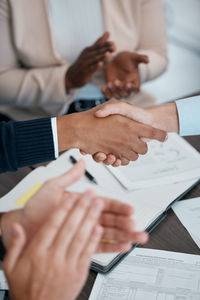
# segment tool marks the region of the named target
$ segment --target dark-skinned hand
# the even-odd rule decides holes
[[[105,66],[104,71],[106,83],[106,86],[102,87],[102,91],[106,97],[106,98],[110,99],[110,98],[114,97],[118,99],[128,97],[133,91],[137,93],[140,89],[140,80],[139,69],[138,67],[141,62],[146,64],[150,61],[146,55],[141,55],[133,52],[123,51],[118,54]]]
[[[98,70],[103,67],[104,62],[108,59],[111,53],[115,51],[115,46],[113,42],[108,41],[110,34],[106,31],[93,45],[84,49],[81,53],[77,60],[71,65],[67,71],[65,81],[67,91],[72,88],[77,88],[81,87],[87,83],[88,83],[94,73]]]

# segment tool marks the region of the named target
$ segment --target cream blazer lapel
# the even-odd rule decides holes
[[[14,26],[13,30],[14,36],[14,42],[17,49],[18,54],[22,59],[26,66],[35,67],[41,67],[51,65],[61,65],[65,63],[62,60],[57,54],[55,49],[51,32],[49,16],[48,11],[45,0],[10,0],[11,10],[13,21]]]

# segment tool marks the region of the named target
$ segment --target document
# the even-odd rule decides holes
[[[173,210],[175,214],[176,214],[180,221],[189,233],[199,248],[200,248],[200,197],[196,198],[195,198],[177,202],[172,207]]]
[[[176,134],[169,134],[168,139],[164,144],[157,141],[151,141],[148,145],[148,153],[144,156],[140,156],[136,162],[132,163],[125,167],[114,168],[110,166],[108,168],[111,173],[119,180],[124,187],[130,190],[147,188],[149,187],[175,183],[191,179],[200,177],[200,157],[199,153],[184,140]]]
[[[89,300],[172,300],[178,299],[187,300],[200,300],[200,256],[156,250],[136,248],[130,255],[125,258],[121,264],[117,266],[114,270],[107,275],[98,275],[91,294]]]
[[[196,180],[185,181],[180,183],[175,184],[161,185],[161,186],[135,190],[132,191],[124,189],[121,184],[117,181],[115,177],[111,175],[107,168],[106,168],[101,164],[96,164],[90,156],[84,157],[87,170],[95,177],[99,185],[98,186],[92,183],[84,176],[76,183],[69,188],[70,191],[83,192],[88,189],[94,189],[98,195],[117,199],[133,206],[135,211],[134,215],[134,219],[136,223],[136,230],[144,230],[150,226],[158,217],[162,215],[175,199],[195,184]],[[33,193],[48,179],[61,175],[72,167],[69,157],[72,154],[77,160],[82,157],[77,149],[73,149],[64,153],[55,161],[54,161],[47,166],[37,168],[28,175],[12,190],[6,195],[0,199],[0,211],[4,212],[9,210],[18,209],[22,207]],[[117,260],[121,253],[100,254],[93,255],[93,263],[102,269],[112,266],[110,264]]]

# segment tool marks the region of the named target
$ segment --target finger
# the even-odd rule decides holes
[[[148,147],[147,143],[146,143],[139,138],[138,137],[136,142],[135,140],[133,144],[133,148],[132,150],[135,155],[135,152],[139,154],[144,155],[148,152]]]
[[[136,61],[137,64],[142,63],[148,64],[149,63],[149,59],[148,56],[144,55],[138,54],[133,53],[132,60],[133,58],[134,64]]]
[[[55,178],[49,180],[44,184],[42,188],[46,188],[46,185],[50,186],[48,187],[54,186],[62,190],[66,189],[68,187],[77,181],[84,175],[85,169],[85,162],[82,160],[81,160],[73,166],[70,171],[67,172],[62,175]]]
[[[118,114],[122,115],[139,122],[150,125],[154,122],[153,121],[151,113],[150,113],[145,110],[138,107],[133,106],[127,103],[122,102],[110,101],[100,107],[100,109],[95,112],[95,116],[98,117],[106,117],[113,114]]]
[[[84,151],[82,149],[81,151],[80,149],[80,153],[85,156],[86,155],[88,154]]]
[[[123,157],[121,157],[121,165],[124,166],[128,165],[130,162],[130,161]]]
[[[132,81],[132,86],[134,91],[139,92],[140,88],[140,81],[136,79],[137,80]]]
[[[126,88],[126,85],[121,82],[121,81],[117,79],[117,80],[114,81],[115,85],[116,89],[117,88],[119,95],[120,93],[120,98],[127,97],[129,96],[129,93]]]
[[[103,203],[100,198],[96,198],[91,204],[91,205],[84,216],[84,217],[75,235],[70,244],[70,246],[67,252],[67,256],[71,259],[74,259],[76,262],[81,255],[87,245],[91,235],[94,229],[98,222],[101,212],[103,208]]]
[[[96,65],[88,67],[88,71],[87,69],[88,73],[92,74],[95,73],[95,72],[103,67],[103,62],[98,62]]]
[[[108,86],[107,84],[108,88],[112,91],[113,98],[114,97],[118,99],[121,99],[121,91],[122,91],[120,87],[115,85],[115,82],[108,82]]]
[[[139,133],[140,137],[141,137],[153,140],[157,140],[161,142],[164,142],[166,140],[167,136],[167,132],[164,131],[156,128],[144,125],[141,125],[141,127],[139,131]]]
[[[39,253],[42,252],[46,251],[46,249],[52,246],[54,241],[56,238],[62,227],[62,225],[68,215],[68,214],[76,201],[75,200],[80,196],[78,195],[75,197],[70,194],[69,195],[69,196],[63,200],[62,204],[58,207],[54,213],[50,215],[48,219],[40,229],[39,229],[34,238],[30,243],[27,248],[28,252],[32,253],[31,251],[36,248]]]
[[[121,81],[119,80],[115,80],[114,83],[115,89],[118,96],[119,94],[119,98],[125,97],[124,96],[123,85]]]
[[[110,154],[108,154],[106,158],[103,162],[105,165],[111,165],[115,163],[116,159],[116,157],[114,155]]]
[[[108,99],[112,98],[112,94],[109,88],[106,86],[107,87],[102,87],[101,90],[103,94],[104,94],[107,99]]]
[[[122,163],[121,159],[117,158],[116,161],[111,165],[114,167],[118,167],[122,165]]]
[[[134,208],[131,206],[127,204],[121,202],[117,200],[108,198],[103,198],[104,204],[104,212],[114,213],[120,215],[131,216],[134,212]]]
[[[148,240],[148,234],[145,232],[128,232],[121,230],[117,228],[113,228],[105,227],[104,230],[102,237],[103,240],[113,240],[119,242],[128,242],[140,244],[145,244]]]
[[[99,253],[105,253],[122,252],[120,253],[125,252],[123,253],[130,251],[132,247],[132,244],[130,243],[123,243],[125,242],[117,243],[110,243],[100,242],[98,245],[98,247],[96,252]]]
[[[99,152],[93,155],[93,159],[98,163],[100,163],[104,161],[106,159],[107,155],[101,152]]]
[[[105,32],[101,37],[96,40],[95,44],[101,43],[107,41],[109,39],[110,35],[110,33],[109,32]]]
[[[82,268],[89,268],[90,263],[92,258],[92,255],[95,253],[101,238],[103,231],[102,227],[98,225],[96,225],[96,226],[88,241],[87,242],[86,246],[81,255],[80,259],[79,264],[81,267]]]
[[[105,54],[107,51],[111,53],[112,51],[113,53],[113,43],[111,42],[104,42],[106,43],[101,43],[93,46],[88,49],[84,56],[86,57],[84,58],[89,57],[90,57],[94,56],[98,54]]]
[[[72,209],[70,214],[66,221],[63,225],[62,228],[57,236],[53,245],[54,249],[59,249],[58,251],[64,255],[66,254],[68,248],[76,233],[79,229],[79,227],[87,212],[91,204],[95,194],[93,191],[89,190],[82,194],[80,195],[78,201],[76,201],[76,205]],[[60,245],[62,245],[62,250],[60,249]]]
[[[88,59],[86,67],[91,67],[97,65],[98,62],[104,62],[106,60],[106,56],[105,53],[103,54],[97,55],[93,57],[90,59]]]
[[[103,212],[101,215],[99,222],[103,227],[110,227],[117,228],[121,230],[123,230],[127,232],[132,232],[135,227],[135,221],[131,219],[131,218],[127,216],[119,215],[113,213]]]
[[[132,149],[128,149],[126,148],[121,150],[121,152],[123,156],[124,157],[128,160],[130,161],[134,161],[138,160],[139,157],[138,150],[139,149],[140,152],[139,146],[138,148],[138,145],[137,146],[135,141],[133,144],[133,145]],[[137,140],[139,141],[136,143],[139,143],[140,139],[138,138]],[[137,147],[137,151],[136,149]]]
[[[11,244],[7,252],[7,254],[4,261],[3,266],[4,269],[6,274],[10,274],[15,267],[16,264],[19,259],[20,255],[21,255],[23,250],[26,243],[26,238],[24,230],[22,227],[22,226],[17,223],[13,225],[13,238],[11,242]]]
[[[133,91],[134,93],[134,88],[132,83],[131,82],[127,82],[125,87],[127,92],[128,94],[129,92],[129,96]]]
[[[106,51],[111,52],[112,52],[113,48],[113,44],[114,46],[113,42],[104,42],[106,43],[102,43],[97,45],[91,49],[90,54],[90,55],[94,54],[93,55],[106,53]]]

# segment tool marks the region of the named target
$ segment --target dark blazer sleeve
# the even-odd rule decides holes
[[[16,171],[19,167],[30,166],[39,163],[49,161],[55,159],[53,136],[51,124],[51,118],[42,118],[28,121],[16,122],[12,121],[8,122],[0,122],[0,173],[8,171]]]

